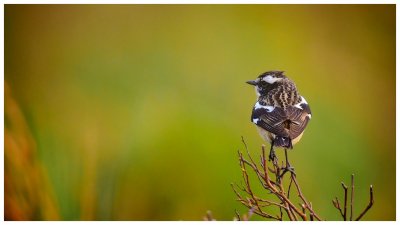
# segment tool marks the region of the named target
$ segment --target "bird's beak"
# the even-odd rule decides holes
[[[246,81],[246,83],[254,86],[257,85],[257,82],[253,80],[248,80],[250,81]]]

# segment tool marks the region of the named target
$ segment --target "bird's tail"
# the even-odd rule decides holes
[[[282,137],[276,136],[273,143],[275,147],[281,147],[289,149],[292,149],[293,148],[292,143],[292,141],[290,137]]]

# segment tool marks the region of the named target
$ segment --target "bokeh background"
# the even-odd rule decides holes
[[[330,201],[336,196],[342,199],[341,181],[350,184],[350,174],[355,173],[355,214],[359,214],[368,202],[368,186],[373,183],[375,191],[375,204],[364,220],[395,220],[395,5],[5,5],[5,218],[11,220],[201,220],[209,209],[217,220],[232,220],[236,209],[241,213],[246,213],[231,190],[230,182],[241,182],[241,173],[237,160],[237,149],[243,150],[241,135],[245,138],[252,154],[256,157],[263,143],[249,117],[256,98],[253,88],[244,82],[268,70],[285,70],[311,105],[313,117],[301,141],[290,154],[290,159],[297,172],[304,194],[323,218],[329,220],[342,219]],[[254,188],[264,195],[254,179]]]

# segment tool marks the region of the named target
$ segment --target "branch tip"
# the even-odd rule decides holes
[[[250,210],[241,216],[235,209],[236,220],[248,220],[252,214],[256,214],[264,218],[281,221],[283,220],[284,212],[289,220],[323,220],[313,211],[312,203],[307,201],[303,194],[297,181],[296,176],[291,173],[286,173],[288,169],[286,166],[290,163],[284,164],[283,160],[281,161],[275,156],[274,160],[269,160],[265,154],[266,148],[265,144],[261,145],[261,154],[256,164],[251,155],[243,136],[241,136],[242,141],[245,148],[243,153],[238,149],[238,155],[243,182],[240,188],[237,183],[231,183],[231,186],[237,197],[239,202]],[[344,192],[344,201],[342,206],[337,196],[332,201],[333,206],[339,211],[344,220],[353,220],[354,196],[354,172],[351,175],[351,186],[347,186],[344,182],[341,182],[342,189]],[[253,182],[250,178],[251,173],[255,173],[258,180],[261,185],[269,195],[279,199],[276,201],[258,197],[252,189]],[[370,199],[368,204],[364,211],[354,220],[360,220],[372,206],[374,202],[373,191],[373,187],[371,183],[370,188]],[[264,210],[272,207],[278,207],[281,215],[275,215]],[[348,198],[350,200],[349,219],[347,214]],[[289,198],[297,194],[298,198],[294,198],[298,201],[296,202]],[[294,187],[292,188],[294,193],[290,193],[292,182]],[[290,183],[286,180],[290,178]],[[350,196],[347,195],[350,191]]]

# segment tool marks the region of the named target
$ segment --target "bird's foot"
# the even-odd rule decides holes
[[[296,176],[296,174],[294,170],[294,167],[293,167],[289,165],[284,166],[286,167],[281,168],[282,172],[278,177],[278,181],[279,180],[288,172],[290,172],[292,176],[293,175]]]
[[[269,161],[274,161],[275,158],[277,158],[275,152],[275,150],[271,149],[269,155]]]

